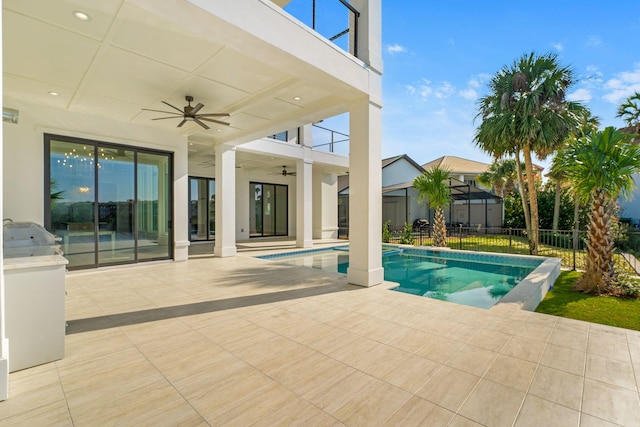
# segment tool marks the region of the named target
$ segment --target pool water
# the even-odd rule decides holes
[[[483,255],[475,253],[453,252],[433,252],[428,250],[410,249],[407,253],[399,251],[386,251],[382,259],[385,280],[400,284],[391,290],[482,308],[490,308],[496,303],[537,267],[542,261],[538,259],[515,258],[496,255]],[[340,250],[319,251],[296,256],[278,256],[279,261],[295,265],[315,268],[342,273],[346,273],[349,263],[348,251]]]

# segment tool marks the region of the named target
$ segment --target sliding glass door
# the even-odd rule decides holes
[[[288,235],[288,186],[284,185],[261,183],[252,182],[250,185],[249,198],[250,196],[250,237],[284,236]]]
[[[54,234],[62,238],[62,249],[71,269],[86,268],[116,264],[132,263],[152,259],[168,259],[172,256],[171,245],[172,237],[171,233],[172,199],[171,189],[172,175],[171,154],[61,136],[45,135],[45,154],[49,160],[45,183],[45,226]]]
[[[196,241],[215,240],[215,180],[210,178],[204,178],[190,177],[189,190],[189,197],[190,203],[189,207],[190,241]]]

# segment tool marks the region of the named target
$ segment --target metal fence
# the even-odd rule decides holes
[[[526,229],[502,228],[487,228],[480,226],[458,226],[447,227],[447,244],[451,249],[530,255]],[[539,249],[538,254],[542,256],[562,258],[562,267],[577,270],[584,270],[586,261],[586,231],[560,230],[539,230]],[[636,274],[640,268],[640,263],[636,258],[636,254],[640,255],[640,232],[630,231],[622,231],[616,237],[616,253],[614,257],[617,267],[629,273]],[[404,236],[404,230],[395,230],[390,233],[389,243],[402,243],[423,246],[431,246],[433,242],[433,230],[430,226],[421,229],[412,231],[410,235]]]

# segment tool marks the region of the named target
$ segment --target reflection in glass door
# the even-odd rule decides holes
[[[169,259],[172,255],[171,211],[172,202],[171,185],[172,179],[171,154],[155,152],[61,136],[45,135],[45,153],[49,160],[45,194],[45,226],[54,234],[62,238],[62,249],[71,269],[137,262],[152,259]]]
[[[170,167],[170,160],[169,155],[144,152],[139,152],[137,159],[138,170],[137,177],[137,232],[138,260],[164,259],[169,257],[172,238],[170,223],[171,214],[170,195],[171,172]]]
[[[189,214],[190,240],[194,241],[215,240],[215,179],[190,177],[189,194]]]
[[[51,141],[49,148],[49,170],[50,168],[48,197],[49,205],[49,217],[48,230],[62,238],[62,249],[71,266],[79,265],[88,266],[93,266],[97,265],[95,246],[95,201],[96,195],[95,178],[95,145],[89,143],[81,144],[64,141]]]
[[[130,150],[100,147],[98,151],[98,221],[98,264],[102,265],[131,262],[135,261],[135,247],[133,213],[135,196],[134,175],[134,152]]]
[[[285,236],[288,234],[288,186],[275,184],[257,183],[252,182],[250,185],[249,197],[250,195],[250,237]]]

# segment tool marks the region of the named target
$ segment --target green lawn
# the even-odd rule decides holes
[[[574,283],[580,277],[581,273],[573,271],[563,271],[552,288],[535,311],[537,312],[613,326],[636,330],[640,330],[640,299],[631,299],[606,296],[592,296],[572,291]]]

